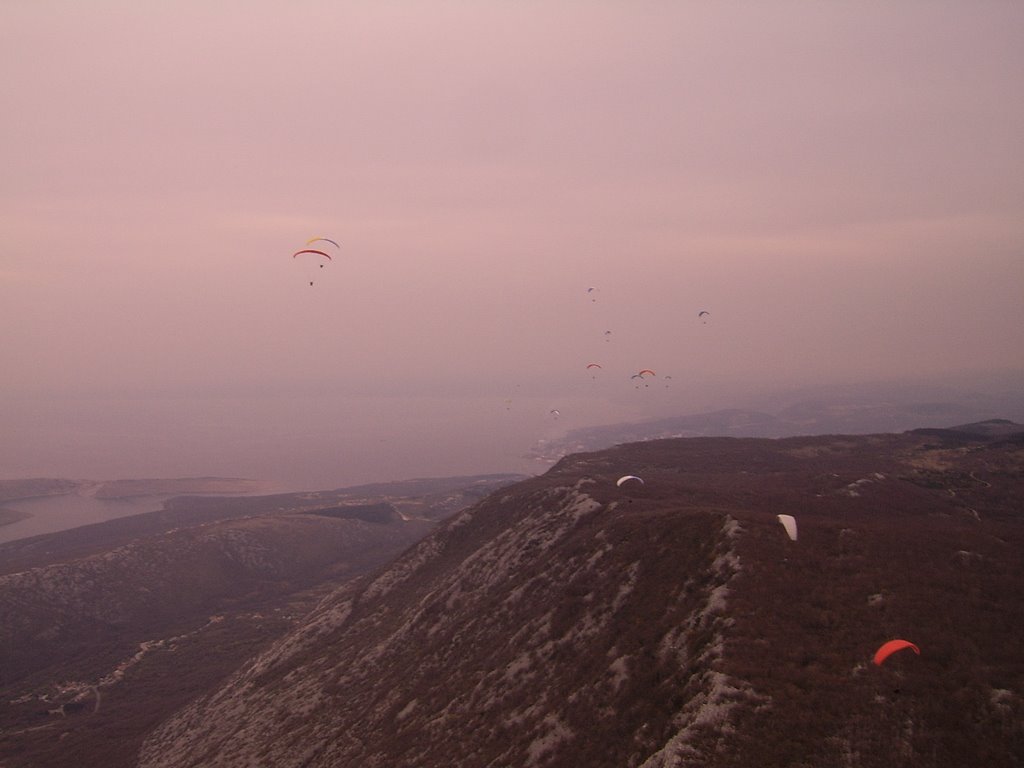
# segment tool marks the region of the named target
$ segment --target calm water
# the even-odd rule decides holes
[[[5,508],[30,513],[31,517],[0,527],[0,543],[100,522],[120,517],[158,510],[167,496],[143,497],[121,500],[103,500],[71,494],[62,496],[9,501],[2,504]]]
[[[277,492],[328,489],[366,483],[425,477],[500,472],[539,474],[549,467],[526,456],[542,439],[550,440],[577,426],[643,417],[643,410],[628,402],[614,404],[584,391],[556,398],[522,396],[512,384],[508,391],[494,397],[323,396],[293,397],[10,398],[0,402],[0,478],[54,477],[98,481],[128,478],[229,477],[262,480]],[[0,527],[1,542],[159,509],[167,496],[112,500],[72,495],[3,503],[3,507],[31,513],[33,517]]]

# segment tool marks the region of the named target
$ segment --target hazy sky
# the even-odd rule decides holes
[[[25,450],[6,444],[0,475],[85,472],[170,474],[203,471],[263,471],[264,464],[233,464],[224,457],[259,441],[270,465],[282,447],[296,450],[318,429],[376,446],[398,440],[403,428],[420,430],[422,474],[449,469],[423,457],[447,439],[487,454],[488,438],[464,433],[513,414],[516,440],[551,429],[549,409],[560,408],[563,427],[635,414],[691,412],[732,387],[915,376],[1024,365],[1024,4],[1013,2],[786,3],[660,2],[448,2],[7,0],[0,8],[0,383],[7,394],[0,417]],[[81,456],[117,451],[109,434],[162,430],[165,437],[93,469]],[[315,278],[291,254],[315,235],[336,239],[342,248]],[[634,394],[629,375],[646,366],[671,377],[671,388]],[[159,460],[191,440],[193,462]],[[360,454],[369,479],[388,453]],[[590,361],[603,364],[600,381],[583,372]]]

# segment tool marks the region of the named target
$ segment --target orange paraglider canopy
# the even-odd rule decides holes
[[[918,655],[920,655],[920,650],[914,643],[901,639],[894,639],[883,644],[876,652],[873,659],[874,664],[880,665],[891,655],[896,652],[907,648],[911,649]]]

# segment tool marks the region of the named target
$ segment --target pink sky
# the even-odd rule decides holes
[[[28,394],[111,399],[245,394],[476,398],[530,397],[543,404],[582,395],[579,370],[596,358],[617,375],[649,367],[673,374],[673,396],[636,412],[688,412],[711,403],[706,394],[733,385],[835,382],[1024,367],[1024,5],[1008,2],[795,3],[543,2],[36,2],[6,2],[0,10],[0,152],[0,385],[15,398]],[[343,250],[312,287],[289,255],[317,234],[339,240]],[[589,396],[588,421],[622,415],[619,391]]]

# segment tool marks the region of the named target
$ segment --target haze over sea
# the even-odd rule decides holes
[[[6,439],[0,442],[0,463],[5,477],[62,477],[94,479],[207,476],[241,477],[267,481],[280,490],[307,490],[417,477],[496,472],[538,472],[544,468],[524,456],[541,439],[559,435],[566,427],[577,426],[603,403],[582,397],[392,397],[311,395],[300,397],[149,398],[132,400],[86,399],[21,400],[15,408],[4,408],[3,420]],[[628,417],[631,410],[625,407],[612,411]],[[556,407],[561,412],[557,418],[549,413]]]
[[[594,2],[227,2],[3,3],[0,18],[4,118],[0,127],[0,478],[50,476],[98,479],[236,475],[301,490],[425,476],[544,469],[523,456],[538,442],[577,427],[740,406],[778,388],[935,377],[1024,368],[1024,99],[1024,3],[940,1],[878,4]],[[639,390],[631,378],[644,368],[658,373]],[[310,242],[329,250],[311,263]]]

